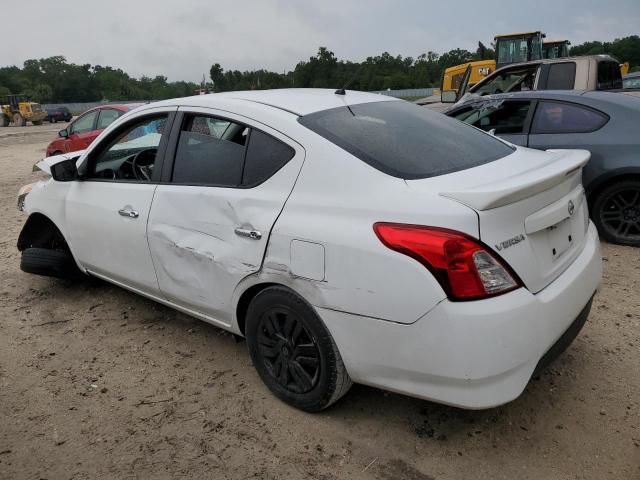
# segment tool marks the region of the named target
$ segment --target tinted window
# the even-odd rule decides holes
[[[100,112],[97,125],[97,129],[104,129],[120,116],[121,112],[117,110],[113,109],[101,109]]]
[[[546,88],[550,90],[570,90],[574,89],[575,82],[576,64],[573,62],[568,62],[564,63],[558,63],[550,64],[549,69],[549,73]]]
[[[597,90],[618,89],[622,88],[622,80],[620,68],[617,62],[603,61],[598,63],[598,79]]]
[[[172,180],[176,183],[199,184],[223,186],[238,186],[241,182],[245,145],[249,131],[248,127],[228,121],[206,116],[190,116],[185,118],[179,140],[174,163]]]
[[[156,155],[165,129],[167,118],[166,114],[141,120],[127,126],[108,143],[105,148],[99,150],[96,155],[91,158],[88,177],[93,178],[116,180],[134,180],[147,182],[152,180]]]
[[[466,110],[455,115],[457,119],[486,131],[494,129],[496,134],[512,134],[523,133],[525,123],[530,107],[530,101],[491,101],[482,104],[474,108]]]
[[[377,169],[392,176],[407,179],[426,178],[466,169],[487,163],[510,154],[514,150],[501,141],[443,115],[404,101],[383,101],[325,110],[301,117],[300,123]]]
[[[630,88],[640,88],[640,77],[630,77],[632,78],[627,78],[623,80],[623,88],[627,89]]]
[[[97,115],[98,111],[94,111],[89,113],[88,113],[83,116],[79,118],[73,123],[72,128],[72,133],[81,133],[91,131],[94,129],[94,122]]]
[[[258,130],[251,131],[243,173],[242,180],[242,185],[255,185],[263,182],[270,177],[290,160],[294,156],[295,152],[292,148],[280,141]]]
[[[532,127],[531,133],[581,133],[594,131],[602,127],[608,120],[607,116],[594,110],[574,104],[554,102],[541,102],[537,107]]]

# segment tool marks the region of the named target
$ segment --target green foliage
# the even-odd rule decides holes
[[[571,56],[577,56],[597,54],[610,54],[622,63],[628,61],[632,67],[640,66],[640,36],[634,35],[620,39],[616,39],[612,42],[602,42],[596,41],[586,42],[582,44],[571,47],[570,52]]]
[[[457,48],[441,54],[431,51],[414,58],[410,57],[394,56],[387,52],[368,58],[361,62],[339,60],[327,47],[320,47],[316,55],[298,63],[292,71],[280,73],[262,69],[249,71],[225,70],[218,62],[212,65],[209,74],[215,91],[263,89],[294,87],[337,88],[347,86],[352,89],[368,91],[439,86],[445,69],[468,61],[494,58],[495,51],[479,42],[477,50],[473,52]],[[192,95],[199,84],[184,81],[170,82],[163,76],[133,78],[122,70],[106,66],[68,63],[62,55],[47,58],[26,60],[22,68],[10,66],[0,68],[0,94],[25,93],[41,103],[78,102],[108,100],[157,100]],[[629,61],[632,71],[637,71],[640,66],[640,36],[634,35],[609,42],[593,41],[571,47],[570,55],[611,54],[621,62]]]
[[[41,103],[85,102],[107,100],[156,100],[193,95],[198,85],[192,82],[168,82],[165,76],[133,78],[120,69],[87,64],[79,65],[68,63],[62,55],[37,60],[31,59],[24,62],[23,68],[12,66],[0,68],[0,92],[19,94],[24,93]]]

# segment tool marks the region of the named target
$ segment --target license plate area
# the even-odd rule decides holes
[[[563,253],[570,249],[574,239],[573,240],[571,225],[571,218],[566,218],[566,219],[552,226],[547,228],[548,243],[552,256],[553,260],[555,260],[562,256]]]

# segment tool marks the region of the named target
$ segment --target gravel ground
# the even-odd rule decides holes
[[[521,397],[506,406],[484,411],[465,411],[356,385],[344,399],[324,413],[309,415],[285,406],[266,390],[254,370],[244,342],[236,343],[231,335],[106,283],[75,284],[21,273],[15,243],[25,217],[15,209],[17,188],[33,180],[31,165],[43,155],[52,125],[30,135],[6,136],[0,128],[0,210],[3,216],[0,243],[0,479],[192,478],[329,479],[572,479],[640,479],[640,250],[604,244],[605,276],[586,327],[568,351],[538,377],[533,379]]]

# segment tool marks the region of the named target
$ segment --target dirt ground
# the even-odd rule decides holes
[[[46,125],[36,134],[6,136],[0,128],[0,207],[2,222],[0,237],[0,479],[113,479],[128,478],[391,479],[425,480],[442,479],[640,479],[640,250],[604,244],[605,276],[586,327],[568,351],[538,377],[533,379],[521,397],[506,406],[486,411],[465,411],[357,385],[338,404],[318,415],[305,414],[280,403],[264,387],[253,368],[244,342],[237,343],[230,334],[105,283],[75,284],[21,273],[15,244],[25,217],[15,209],[17,188],[34,180],[30,166],[41,157],[55,127]]]

